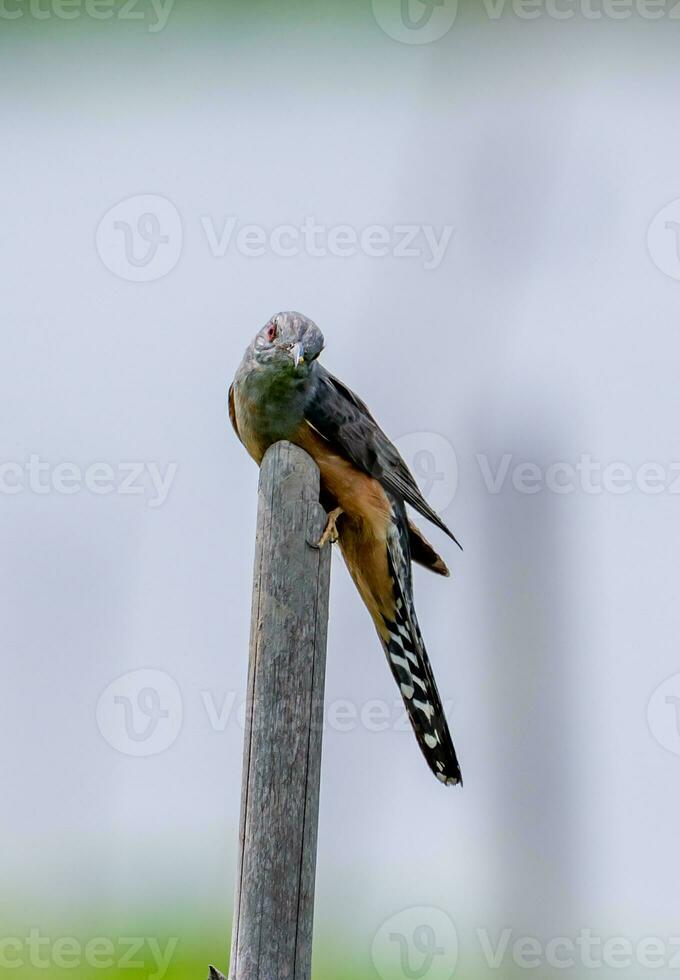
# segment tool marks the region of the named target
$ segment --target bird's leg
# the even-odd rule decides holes
[[[336,525],[338,519],[343,513],[342,507],[337,507],[327,515],[327,521],[325,529],[319,541],[314,547],[321,549],[329,542],[334,543],[338,541],[338,533]]]

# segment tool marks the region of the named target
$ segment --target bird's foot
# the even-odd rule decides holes
[[[328,542],[333,543],[338,541],[337,521],[343,513],[342,507],[337,507],[328,514],[326,526],[322,535],[315,547],[319,549],[323,548]]]

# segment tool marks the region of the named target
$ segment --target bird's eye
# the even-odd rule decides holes
[[[267,329],[266,336],[269,342],[273,342],[277,335],[277,326],[276,322],[272,322]]]

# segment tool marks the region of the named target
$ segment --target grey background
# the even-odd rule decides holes
[[[400,44],[380,31],[368,9],[354,18],[272,14],[218,30],[178,9],[163,33],[152,37],[138,26],[2,25],[4,109],[2,179],[3,342],[0,431],[2,461],[152,461],[179,464],[168,500],[154,509],[147,494],[3,494],[0,557],[5,652],[0,719],[4,754],[3,876],[15,921],[37,923],[98,908],[107,919],[179,896],[191,907],[231,905],[242,731],[233,717],[222,733],[212,730],[200,695],[244,697],[257,473],[227,425],[226,388],[249,337],[278,309],[298,308],[315,319],[326,334],[325,364],[365,398],[390,435],[420,434],[425,450],[445,439],[458,457],[458,491],[444,515],[465,545],[464,555],[432,531],[454,571],[449,582],[417,573],[417,602],[442,697],[453,702],[452,725],[466,780],[463,791],[446,791],[431,778],[408,731],[327,730],[324,747],[317,913],[318,936],[351,937],[365,950],[382,921],[408,905],[440,906],[454,918],[465,955],[474,956],[476,927],[553,937],[588,926],[601,935],[667,935],[673,928],[677,878],[678,757],[660,747],[646,723],[649,697],[678,668],[676,589],[678,499],[671,493],[517,493],[509,477],[499,494],[488,493],[477,459],[575,463],[583,454],[632,466],[678,461],[678,283],[657,269],[645,246],[648,226],[660,208],[679,196],[676,25],[669,21],[493,22],[463,15],[445,39],[420,47]],[[312,215],[321,225],[452,224],[453,237],[440,268],[426,271],[420,258],[211,255],[201,223],[232,215],[268,229]],[[132,758],[109,746],[96,725],[97,699],[114,678],[141,667],[163,670],[179,684],[183,705],[182,731],[167,752]],[[172,200],[182,218],[183,248],[175,269],[158,281],[133,284],[110,273],[95,248],[97,226],[109,207],[142,193]],[[336,554],[333,563],[327,698],[356,704],[397,697],[370,623]]]

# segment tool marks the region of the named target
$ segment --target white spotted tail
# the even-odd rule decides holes
[[[413,599],[411,561],[407,520],[403,504],[392,499],[393,516],[388,537],[388,560],[394,595],[394,619],[382,618],[389,633],[387,641],[381,637],[390,667],[398,685],[420,748],[430,768],[441,782],[448,785],[462,784],[462,775],[416,615]]]

